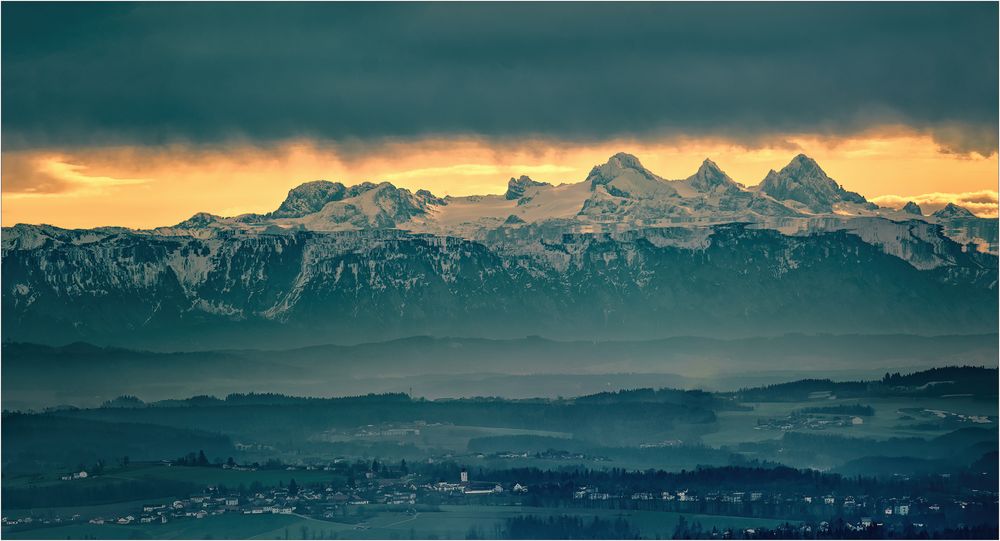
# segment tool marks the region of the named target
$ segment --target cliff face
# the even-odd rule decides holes
[[[318,233],[305,231],[248,234],[220,231],[204,236],[162,235],[121,230],[70,231],[21,225],[3,232],[3,340],[58,344],[77,341],[172,349],[203,347],[294,346],[307,343],[376,340],[420,334],[493,337],[539,335],[561,338],[653,338],[678,335],[733,336],[795,332],[854,333],[906,332],[924,334],[992,332],[998,323],[995,302],[997,257],[966,249],[933,230],[899,238],[877,228],[785,234],[779,231],[734,224],[694,228],[650,228],[614,234],[566,233],[553,240],[526,234],[487,241],[385,230]]]

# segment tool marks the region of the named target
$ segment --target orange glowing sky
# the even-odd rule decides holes
[[[899,206],[912,198],[930,212],[952,200],[983,216],[997,217],[998,155],[944,153],[929,136],[902,131],[836,139],[792,135],[771,146],[747,148],[719,140],[672,140],[659,142],[619,140],[588,144],[564,144],[543,140],[510,144],[474,139],[387,143],[349,151],[303,139],[265,146],[231,145],[209,148],[185,146],[155,147],[116,147],[95,149],[11,151],[3,153],[2,224],[43,223],[72,228],[112,225],[143,228],[175,224],[200,211],[227,216],[250,212],[267,212],[277,207],[289,189],[309,180],[325,179],[349,184],[385,180],[410,189],[426,188],[438,195],[502,194],[510,177],[526,174],[537,180],[557,183],[582,181],[592,167],[620,150],[635,154],[648,169],[669,180],[690,176],[704,158],[710,157],[737,181],[755,186],[771,168],[780,169],[799,151],[810,155],[841,185],[885,206]]]

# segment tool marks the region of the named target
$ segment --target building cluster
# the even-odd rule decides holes
[[[341,441],[358,438],[367,439],[390,439],[394,440],[414,438],[420,436],[423,429],[443,426],[443,423],[429,423],[419,420],[411,423],[384,423],[376,425],[371,424],[348,430],[331,429],[322,433],[319,438],[326,441]]]
[[[53,525],[68,524],[78,522],[82,518],[80,514],[74,514],[69,517],[36,517],[28,516],[16,518],[12,518],[4,517],[0,518],[0,523],[4,526],[31,526],[36,524],[41,525]]]
[[[606,462],[610,460],[606,457],[582,453],[550,449],[545,451],[532,452],[524,451],[504,451],[487,454],[488,453],[479,453],[474,456],[479,459],[499,459],[504,460],[535,459],[557,461],[563,460],[568,461],[579,461],[583,460],[597,462]]]
[[[322,519],[331,519],[351,513],[352,508],[371,505],[409,506],[452,497],[499,495],[522,495],[528,492],[527,486],[519,483],[509,484],[470,481],[468,472],[463,468],[457,482],[420,482],[415,475],[406,475],[396,478],[378,478],[370,474],[354,486],[341,488],[289,487],[268,489],[251,495],[221,494],[214,486],[205,493],[169,502],[145,504],[139,509],[124,511],[119,515],[103,516],[82,519],[78,514],[69,519],[53,518],[36,519],[31,517],[12,519],[2,518],[3,526],[24,526],[83,521],[96,525],[162,524],[181,519],[199,519],[229,513],[248,515],[279,514],[293,514]],[[233,469],[245,467],[228,466]]]
[[[155,523],[166,523],[173,520],[186,519],[198,519],[228,513],[257,514],[292,514],[299,499],[308,495],[290,495],[285,488],[264,493],[259,493],[249,498],[241,498],[236,495],[221,495],[212,491],[205,495],[197,495],[165,503],[148,504],[143,506],[141,513],[108,518],[104,517],[95,517],[88,521],[93,524],[117,524],[124,525],[136,523],[146,524]]]
[[[964,510],[971,506],[982,505],[982,501],[971,501],[958,498],[949,498],[937,503],[923,497],[877,497],[866,495],[861,496],[809,495],[792,495],[759,491],[711,491],[699,492],[689,489],[662,491],[637,491],[603,490],[596,486],[579,486],[573,492],[573,499],[593,502],[600,506],[602,501],[614,506],[613,501],[631,501],[636,505],[643,505],[646,501],[651,506],[675,511],[690,512],[728,508],[738,515],[738,510],[759,505],[794,507],[814,512],[818,515],[850,517],[857,520],[848,524],[864,530],[873,524],[881,526],[885,521],[899,522],[915,515],[922,517],[940,514],[943,509]],[[995,495],[984,495],[995,500]],[[920,522],[913,525],[921,528]]]
[[[656,448],[665,448],[678,447],[683,445],[683,440],[677,439],[668,439],[655,442],[650,442],[642,443],[638,446],[643,449]]]
[[[432,505],[445,502],[505,505],[520,502],[519,497],[532,493],[544,498],[565,498],[567,494],[542,483],[529,489],[528,484],[471,479],[468,471],[463,468],[453,480],[431,481],[416,474],[397,473],[383,478],[372,472],[346,486],[319,486],[299,487],[292,481],[288,486],[258,490],[252,494],[227,492],[211,486],[204,493],[173,501],[152,503],[111,516],[34,517],[2,518],[2,525],[29,528],[47,524],[83,522],[100,525],[160,524],[178,520],[199,519],[229,513],[247,515],[288,514],[331,520],[361,512],[364,506],[377,505],[399,506],[412,511],[418,505]],[[840,517],[848,529],[859,531],[886,526],[908,524],[921,529],[926,521],[946,513],[952,514],[996,501],[996,493],[981,492],[964,499],[954,496],[935,501],[924,497],[827,494],[792,494],[750,489],[735,491],[698,489],[694,487],[656,490],[603,489],[593,484],[572,489],[573,506],[633,508],[689,513],[722,514],[736,516],[771,516],[777,509],[793,510],[796,515],[814,516],[817,520]],[[753,532],[745,531],[744,536],[752,536]],[[305,469],[321,469],[317,465]]]
[[[470,482],[468,471],[463,468],[460,473],[459,478],[459,482],[453,483],[444,481],[432,484],[423,485],[424,488],[434,492],[443,493],[450,495],[475,495],[504,494],[506,490],[501,483],[491,482]],[[528,487],[519,483],[515,483],[508,487],[510,493],[518,495],[528,493]]]
[[[787,431],[807,429],[812,430],[823,430],[831,428],[838,428],[859,426],[864,424],[864,419],[859,416],[808,415],[795,413],[787,416],[767,419],[759,419],[754,427],[755,430],[776,430]]]

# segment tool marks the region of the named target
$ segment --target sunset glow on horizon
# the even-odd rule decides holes
[[[693,139],[656,142],[624,140],[585,144],[541,140],[509,143],[470,138],[388,142],[359,149],[299,140],[270,145],[115,147],[66,151],[37,151],[3,152],[3,226],[19,223],[45,223],[71,229],[110,225],[145,228],[176,224],[199,211],[225,216],[254,212],[263,214],[277,207],[291,188],[310,180],[325,179],[351,185],[366,181],[388,181],[411,190],[427,189],[440,196],[503,194],[508,178],[523,175],[555,184],[584,181],[590,169],[618,151],[636,155],[647,169],[667,179],[682,179],[694,173],[703,159],[711,158],[735,180],[748,186],[757,185],[770,169],[780,169],[798,152],[812,156],[839,184],[885,206],[897,207],[913,198],[931,210],[953,201],[984,217],[997,217],[997,156],[947,154],[928,136],[898,132],[837,139],[802,135],[754,149],[719,140]]]
[[[274,210],[292,187],[318,178],[352,184],[385,180],[402,187],[455,196],[504,192],[508,178],[523,175],[553,183],[583,181],[592,167],[618,152],[634,153],[649,170],[669,180],[688,177],[709,157],[736,180],[750,187],[803,152],[846,188],[887,206],[918,199],[928,212],[953,201],[982,216],[996,216],[998,170],[996,4],[733,4],[725,7],[684,3],[588,4],[570,8],[557,4],[318,3],[254,4],[254,10],[227,3],[119,3],[74,5],[16,2],[5,5],[3,61],[5,65],[2,192],[2,224],[43,223],[76,228],[110,225],[144,228],[175,224],[198,212],[227,215]]]

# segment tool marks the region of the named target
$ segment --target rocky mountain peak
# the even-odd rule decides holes
[[[721,186],[729,188],[736,188],[737,184],[714,162],[710,159],[706,158],[701,165],[695,174],[687,179],[692,187],[699,191],[704,192],[712,191]]]
[[[604,184],[608,184],[617,178],[627,174],[632,173],[640,177],[652,180],[660,180],[654,174],[645,168],[635,156],[624,152],[620,152],[610,157],[606,163],[593,167],[586,180],[591,184],[592,189],[598,185]]]
[[[175,225],[175,228],[185,229],[202,228],[218,221],[221,217],[205,212],[199,212],[187,219]]]
[[[270,217],[279,218],[290,218],[299,217],[318,212],[328,203],[332,201],[339,201],[345,197],[347,190],[344,185],[338,182],[331,182],[324,179],[304,183],[290,190],[286,198],[276,210],[270,213]]]
[[[832,212],[833,204],[845,202],[863,204],[867,203],[864,197],[854,192],[847,191],[825,173],[816,161],[804,154],[799,154],[778,172],[771,170],[760,184],[760,191],[778,200],[790,200],[800,202],[811,211],[819,213]]]
[[[933,213],[932,216],[939,218],[975,218],[976,216],[969,210],[953,203],[948,203],[945,207]]]
[[[524,194],[526,189],[531,187],[550,186],[550,183],[535,181],[526,175],[522,175],[516,179],[512,177],[508,182],[508,188],[504,195],[507,200],[513,200],[521,198]]]
[[[593,168],[585,181],[589,186],[591,191],[597,191],[598,186],[604,186],[607,193],[615,197],[634,199],[658,199],[670,197],[676,195],[676,190],[661,178],[644,167],[635,156],[625,153],[619,153],[612,156],[606,163]]]

